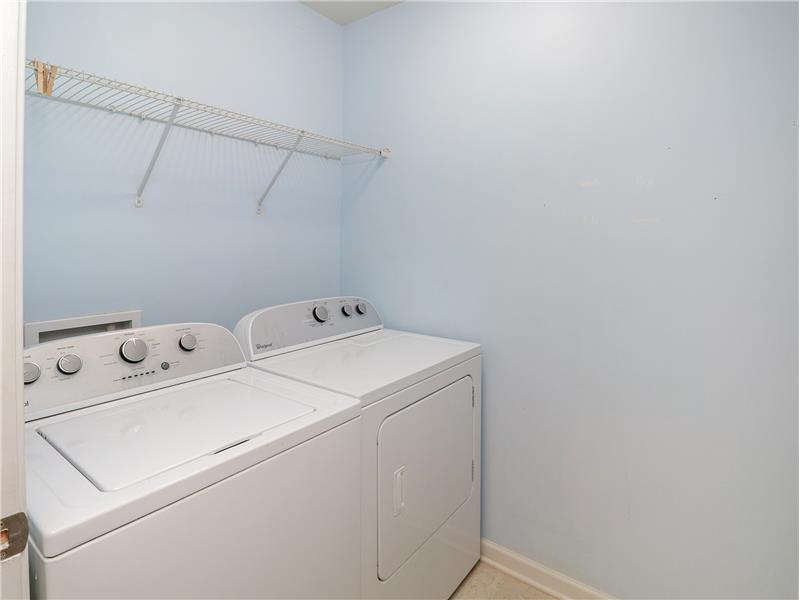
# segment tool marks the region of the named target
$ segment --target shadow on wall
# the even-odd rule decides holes
[[[362,198],[363,193],[367,188],[374,177],[384,164],[386,159],[382,157],[363,156],[345,158],[343,164],[344,192],[346,195],[343,199],[343,204],[344,210],[358,203]]]

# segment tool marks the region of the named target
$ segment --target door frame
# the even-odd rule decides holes
[[[9,527],[9,536],[21,530],[10,524],[25,520],[6,518],[26,511],[22,395],[23,318],[22,297],[22,220],[24,93],[26,5],[25,0],[2,0],[0,4],[0,280],[2,286],[0,293],[0,515]],[[29,598],[27,544],[22,552],[0,561],[0,598]],[[27,542],[27,534],[16,536]]]

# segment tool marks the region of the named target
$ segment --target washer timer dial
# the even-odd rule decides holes
[[[126,361],[130,363],[138,363],[144,360],[148,353],[148,348],[146,342],[140,338],[132,337],[125,341],[120,347],[120,356]]]
[[[59,358],[56,365],[58,370],[63,374],[70,375],[78,372],[82,366],[82,359],[77,354],[71,353]]]

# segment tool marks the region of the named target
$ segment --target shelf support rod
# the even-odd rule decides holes
[[[269,184],[257,202],[257,214],[262,214],[262,205],[268,195],[290,159],[297,149],[304,136],[305,131],[301,131],[292,147],[284,158]]]
[[[158,159],[170,130],[180,107],[180,103],[176,103],[173,108],[161,134],[160,138],[150,162],[137,191],[135,202],[135,207],[140,208],[143,206],[143,193],[146,187],[154,167]]]

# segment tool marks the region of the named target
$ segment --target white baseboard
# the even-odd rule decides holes
[[[481,542],[481,560],[494,567],[550,595],[563,600],[611,600],[611,596],[556,571],[484,538]]]

